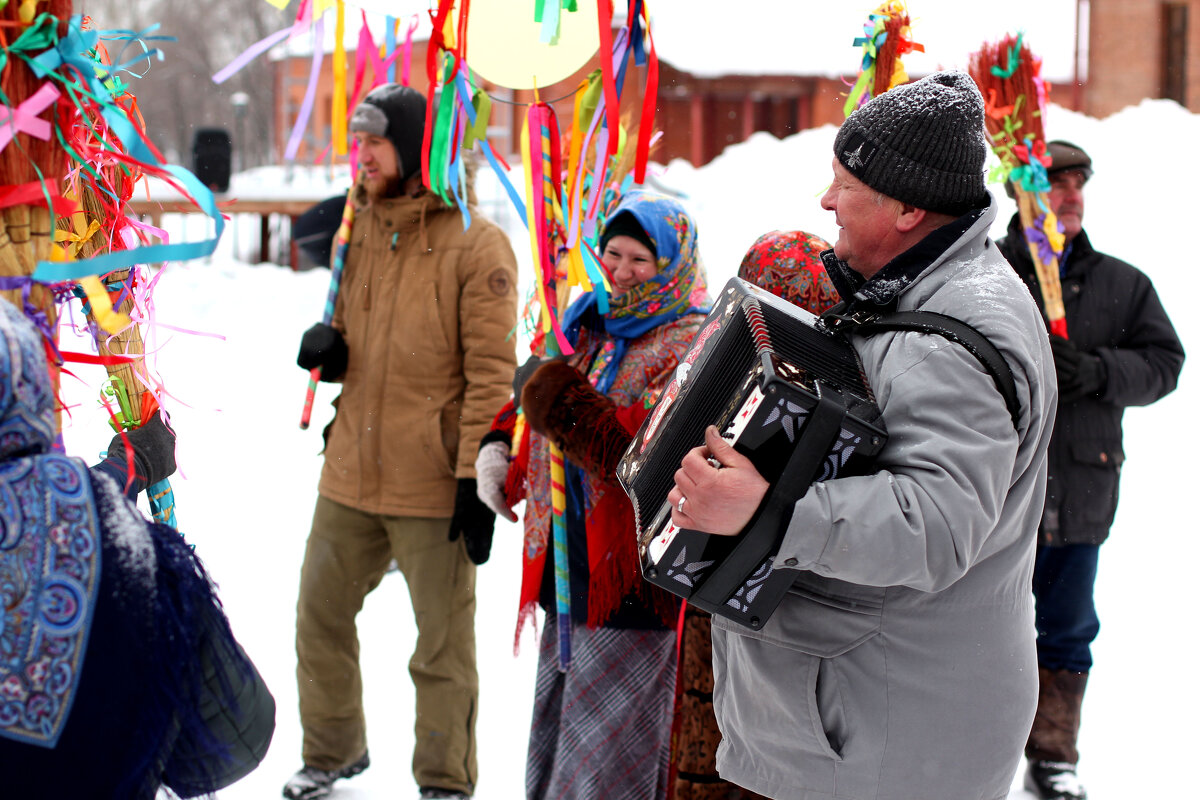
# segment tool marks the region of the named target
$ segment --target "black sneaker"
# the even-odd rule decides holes
[[[1076,765],[1064,762],[1044,761],[1034,761],[1029,764],[1025,779],[1025,788],[1036,795],[1041,800],[1087,800],[1087,794],[1076,773]]]
[[[472,800],[469,794],[456,790],[444,789],[436,787],[421,787],[419,796],[420,800]]]
[[[314,800],[331,794],[333,781],[354,776],[364,771],[370,765],[369,754],[365,753],[360,759],[345,767],[328,771],[309,766],[305,766],[289,779],[282,790],[282,796],[291,800]]]

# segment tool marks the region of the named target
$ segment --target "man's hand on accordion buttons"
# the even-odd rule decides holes
[[[675,486],[667,496],[672,505],[672,521],[680,527],[712,534],[733,535],[740,533],[751,520],[769,489],[769,485],[749,460],[722,438],[715,426],[709,426],[705,432],[705,445],[689,451],[683,458],[680,469],[675,473]]]

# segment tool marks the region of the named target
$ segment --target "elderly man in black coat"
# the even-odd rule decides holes
[[[1093,598],[1099,547],[1108,537],[1118,503],[1118,485],[1123,459],[1121,420],[1126,407],[1149,405],[1174,390],[1184,359],[1183,347],[1149,279],[1135,267],[1094,249],[1083,227],[1084,186],[1094,171],[1088,153],[1067,141],[1049,142],[1050,205],[1060,221],[1066,242],[1060,261],[1061,284],[1069,339],[1050,336],[1059,387],[1059,407],[1049,454],[1049,478],[1034,575],[1040,688],[1038,710],[1026,749],[1029,766],[1025,785],[1043,800],[1083,800],[1087,795],[1076,775],[1078,729],[1084,691],[1092,661],[1090,645],[1100,629]],[[996,243],[1042,304],[1033,262],[1018,217],[1013,216],[1007,236]]]

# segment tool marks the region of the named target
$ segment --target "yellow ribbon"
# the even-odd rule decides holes
[[[332,124],[332,141],[335,154],[344,156],[348,153],[347,138],[346,56],[344,39],[345,31],[345,0],[337,0],[336,15],[335,50],[333,60],[334,85],[333,89],[331,114]]]
[[[1056,254],[1061,254],[1065,245],[1065,235],[1060,231],[1058,221],[1056,216],[1052,210],[1046,209],[1044,217],[1043,230],[1051,247]]]
[[[529,167],[531,155],[529,123],[527,115],[522,124],[520,134],[520,144],[523,164],[527,165],[524,171],[526,190],[525,194],[527,226],[529,234],[532,258],[536,278],[535,283],[537,297],[540,307],[540,319],[543,332],[549,332],[552,328],[549,304],[552,300],[546,296],[544,271],[539,244],[536,220],[538,211],[535,207],[532,180],[532,172]]]
[[[87,297],[94,317],[98,325],[107,332],[115,335],[133,323],[125,313],[114,311],[108,292],[98,276],[93,275],[82,278],[79,282]]]
[[[32,23],[37,14],[36,7],[41,0],[23,0],[20,4],[18,12],[20,21],[24,23]]]
[[[100,223],[93,219],[84,231],[79,231],[80,226],[77,220],[75,231],[71,231],[59,229],[55,231],[54,241],[57,243],[68,242],[63,248],[65,255],[64,261],[72,261],[76,259],[80,248],[94,236],[100,229]]]

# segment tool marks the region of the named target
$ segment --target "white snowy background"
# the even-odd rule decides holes
[[[321,385],[310,430],[297,428],[307,377],[294,363],[300,334],[321,316],[330,274],[324,268],[302,272],[258,260],[258,219],[247,216],[231,218],[216,253],[207,260],[165,266],[155,296],[158,326],[146,330],[149,352],[171,395],[164,403],[178,432],[179,473],[173,479],[180,525],[217,580],[235,632],[267,680],[278,704],[276,733],[268,756],[256,772],[219,794],[221,800],[276,798],[284,781],[301,765],[293,645],[296,590],[322,460],[320,431],[331,417],[335,387]],[[1187,364],[1178,391],[1152,407],[1127,412],[1123,493],[1111,541],[1103,548],[1096,595],[1103,627],[1093,651],[1097,662],[1084,706],[1080,772],[1093,800],[1194,794],[1190,767],[1200,700],[1191,677],[1189,587],[1200,575],[1200,531],[1186,485],[1199,445],[1194,364]],[[1186,308],[1198,265],[1190,235],[1199,171],[1190,144],[1200,140],[1200,119],[1169,102],[1149,101],[1099,122],[1055,107],[1048,114],[1048,136],[1074,140],[1091,152],[1097,171],[1087,188],[1086,227],[1096,248],[1133,262],[1152,277],[1190,353],[1200,353],[1200,332]],[[829,181],[834,128],[826,127],[779,140],[759,133],[700,170],[680,160],[656,170],[654,184],[677,192],[698,221],[700,248],[714,289],[735,274],[743,253],[761,232],[801,228],[834,240],[837,226],[818,201]],[[871,5],[756,0],[753,15],[717,0],[651,0],[656,44],[665,61],[698,74],[807,73],[854,76],[861,55],[850,44]],[[498,519],[492,559],[479,570],[477,634],[481,688],[478,800],[521,799],[537,643],[527,632],[515,657],[513,645],[520,566],[520,527]],[[416,630],[403,579],[391,573],[368,599],[359,623],[372,768],[336,786],[339,800],[416,798],[410,769],[414,697],[406,666]],[[1054,81],[1072,76],[1075,1],[1019,0],[971,8],[952,0],[911,2],[915,37],[928,51],[905,59],[916,76],[940,67],[966,67],[967,55],[983,41],[1022,29]],[[96,397],[102,371],[79,366],[79,380],[64,378],[64,396],[73,407],[65,432],[68,452],[94,462],[112,435]],[[278,167],[235,176],[231,197],[329,196],[346,190],[346,171]],[[509,230],[526,284],[531,274],[528,237],[487,169],[480,172],[479,190],[486,212]],[[425,13],[429,0],[348,0],[371,14]],[[208,223],[201,217],[166,216],[173,240],[204,238]],[[1000,192],[1002,211],[993,233],[998,238],[1014,208]],[[1011,798],[1025,799],[1017,774]]]

